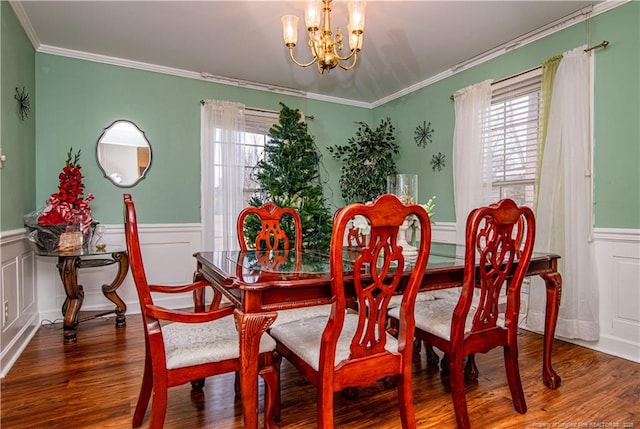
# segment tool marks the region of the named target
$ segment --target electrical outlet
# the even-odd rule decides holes
[[[3,320],[3,324],[6,324],[9,318],[9,301],[5,301],[4,304]]]

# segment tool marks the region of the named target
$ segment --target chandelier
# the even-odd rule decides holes
[[[361,50],[363,41],[365,1],[350,1],[348,7],[349,12],[348,39],[350,52],[344,56],[340,55],[343,48],[343,36],[338,26],[334,38],[331,28],[330,17],[332,0],[310,0],[305,11],[305,22],[309,36],[308,44],[310,48],[313,59],[307,63],[298,62],[294,57],[293,50],[297,43],[298,29],[298,17],[294,15],[286,15],[282,17],[283,35],[285,44],[289,49],[290,56],[293,62],[299,66],[306,67],[316,63],[318,72],[323,74],[325,70],[330,70],[338,66],[345,70],[350,70],[356,65],[358,52]]]

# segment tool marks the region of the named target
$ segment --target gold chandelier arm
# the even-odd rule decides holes
[[[341,62],[338,62],[338,66],[344,70],[349,70],[355,67],[357,60],[358,56],[357,55],[358,50],[354,50],[349,56],[345,58],[345,60],[350,58],[352,57],[353,58],[353,62],[348,66],[344,66]]]
[[[339,55],[336,49],[334,49],[334,53],[333,54],[336,59],[340,61],[344,61],[348,60],[357,54],[358,50],[353,50],[347,55],[343,57]]]
[[[318,59],[318,57],[314,55],[314,59],[308,63],[301,63],[297,61],[294,57],[293,50],[293,46],[291,46],[290,48],[289,46],[289,51],[291,60],[297,65],[303,67],[307,67],[315,63]]]

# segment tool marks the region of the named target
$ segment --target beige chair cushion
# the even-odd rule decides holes
[[[416,328],[434,335],[449,341],[450,337],[453,312],[458,302],[461,288],[450,288],[432,292],[437,299],[423,302],[417,302],[414,311]],[[479,299],[479,291],[475,291],[470,311],[465,324],[465,332],[470,332],[472,325],[472,318]],[[399,319],[399,306],[388,311],[388,316]],[[504,327],[504,316],[501,312],[498,316],[497,324]],[[506,297],[501,296],[499,302],[506,301]]]
[[[167,324],[162,327],[167,365],[167,369],[172,369],[200,364],[225,360],[239,357],[239,335],[236,329],[233,316],[228,316],[211,322],[203,323],[173,323]],[[260,344],[260,353],[275,350],[275,341],[267,335],[263,335]]]
[[[419,292],[416,296],[416,302],[424,301],[428,301],[436,299],[435,291],[427,291],[423,292]],[[400,306],[403,296],[404,295],[394,295],[390,300],[388,308],[389,309]]]
[[[271,326],[272,329],[275,325],[276,326],[303,319],[309,319],[317,317],[325,317],[325,319],[329,317],[331,310],[331,304],[324,304],[326,305],[321,305],[277,311],[278,316]]]
[[[272,327],[269,334],[275,338],[317,371],[319,368],[319,359],[321,338],[327,322],[328,316],[322,316],[309,319],[302,319]],[[358,322],[358,314],[346,313],[343,329],[337,344],[334,364],[337,365],[344,360],[349,359],[351,342],[357,328]],[[397,340],[392,336],[386,333],[387,337],[386,349],[391,352],[397,352],[398,348]]]

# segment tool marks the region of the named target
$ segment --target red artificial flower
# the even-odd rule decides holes
[[[46,202],[47,205],[38,219],[38,224],[63,224],[78,223],[82,224],[83,233],[87,233],[93,220],[92,215],[92,210],[88,203],[94,198],[93,194],[88,194],[86,198],[83,197],[84,187],[82,180],[84,176],[81,173],[81,167],[79,163],[80,153],[80,149],[72,158],[72,147],[67,154],[67,159],[62,171],[58,176],[59,180],[58,192],[51,195]]]

